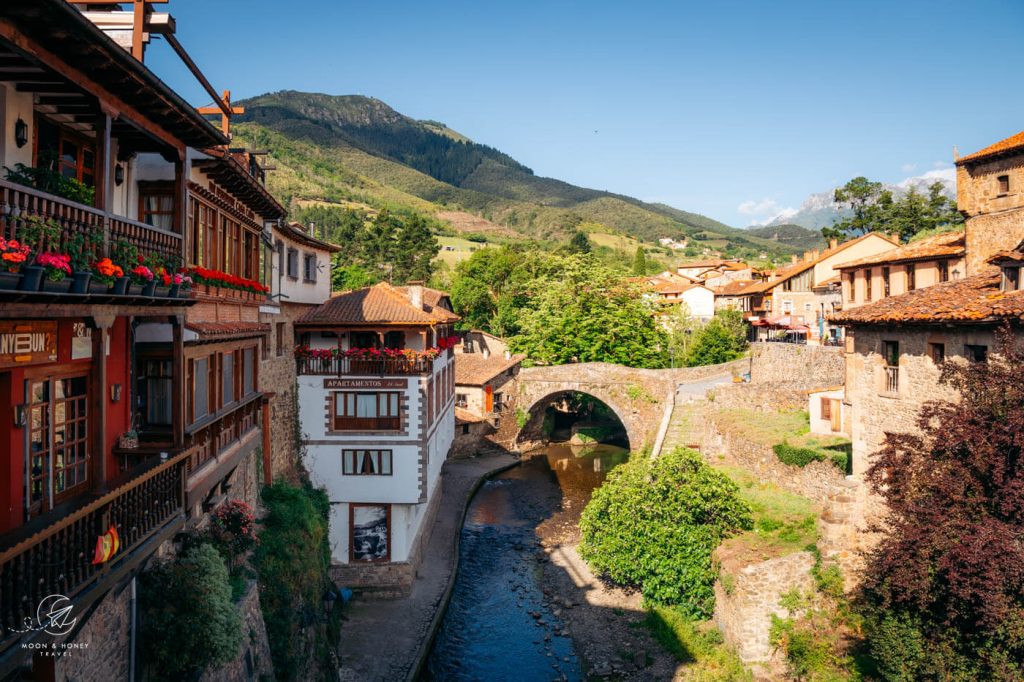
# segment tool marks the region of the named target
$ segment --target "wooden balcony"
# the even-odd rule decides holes
[[[189,448],[190,455],[186,463],[188,482],[188,498],[190,507],[201,500],[257,446],[261,444],[260,433],[260,417],[262,409],[263,393],[255,393],[212,416],[186,429],[186,442]]]
[[[92,234],[101,242],[98,257],[109,256],[109,245],[123,239],[134,246],[143,254],[154,254],[181,259],[183,252],[181,235],[59,197],[28,187],[0,179],[0,236],[9,239],[17,239],[26,218],[35,216],[45,220],[52,219],[60,225],[63,237],[61,247],[66,247],[68,237],[75,234]]]
[[[70,598],[74,609],[72,617],[80,617],[111,583],[119,579],[182,527],[185,517],[187,465],[193,453],[183,449],[162,462],[158,458],[139,466],[117,481],[109,492],[81,499],[58,508],[0,539],[0,647],[0,651],[17,651],[16,643],[49,637],[44,631],[25,630],[27,624],[35,624],[39,602],[49,595],[62,595]],[[106,532],[110,525],[117,529],[122,546],[110,561],[99,565],[91,564],[98,536]]]
[[[392,375],[401,376],[430,374],[433,370],[433,360],[425,358],[389,358],[366,359],[338,356],[329,358],[297,357],[297,374],[303,375],[345,376],[349,375],[370,376],[385,376]]]

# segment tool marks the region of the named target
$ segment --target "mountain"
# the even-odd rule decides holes
[[[758,227],[752,227],[748,229],[750,233],[762,238],[771,240],[801,250],[808,250],[821,247],[825,241],[820,231],[794,224],[784,223]]]
[[[817,231],[832,224],[837,219],[847,217],[849,212],[835,205],[833,201],[834,189],[812,194],[803,202],[797,211],[786,211],[764,224],[769,226],[795,225]],[[956,199],[956,185],[955,170],[951,168],[930,171],[921,175],[909,177],[895,184],[884,184],[885,188],[891,190],[895,196],[902,196],[911,188],[926,194],[930,185],[936,182],[942,183],[946,196]]]
[[[629,236],[651,243],[662,237],[694,237],[710,248],[742,255],[766,251],[776,255],[790,253],[792,249],[698,214],[613,193],[575,186],[556,179],[537,176],[530,168],[497,149],[473,141],[437,121],[410,119],[376,98],[285,91],[261,95],[239,102],[247,111],[233,128],[237,139],[270,151],[271,163],[278,169],[268,175],[268,186],[287,204],[294,200],[362,203],[371,207],[416,211],[449,223],[443,216],[464,212],[531,239],[566,240],[576,229]]]

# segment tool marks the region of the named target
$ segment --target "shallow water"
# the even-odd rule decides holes
[[[422,680],[584,680],[572,642],[544,598],[540,557],[545,556],[537,541],[536,526],[558,512],[567,500],[584,498],[603,481],[609,469],[626,459],[627,452],[614,446],[594,446],[584,449],[563,445],[553,445],[525,456],[522,464],[485,483],[472,500],[461,535],[459,572],[449,606],[429,658]]]

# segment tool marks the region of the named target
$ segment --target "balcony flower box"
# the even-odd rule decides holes
[[[19,286],[19,290],[24,291],[39,291],[43,278],[45,269],[41,266],[27,265],[21,268],[22,279]]]
[[[90,292],[90,282],[92,277],[92,273],[87,271],[76,271],[72,274],[70,292],[76,294],[85,294]]]
[[[58,281],[54,281],[44,277],[42,281],[40,290],[47,293],[66,294],[70,292],[73,281],[71,278],[66,278]]]
[[[0,290],[13,290],[18,289],[22,278],[21,272],[9,272],[5,270],[0,270]]]

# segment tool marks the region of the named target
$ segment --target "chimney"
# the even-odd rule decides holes
[[[511,359],[512,355],[511,351],[507,350],[505,350],[504,355],[505,360],[509,360]]]
[[[810,251],[805,251],[803,255],[803,259],[804,261],[808,261],[812,260],[812,252]]]
[[[813,260],[817,260],[820,256],[820,251],[817,249],[813,249],[812,252],[812,258]]]
[[[839,242],[837,238],[833,238],[829,240],[829,244],[828,248],[830,249],[834,249],[838,247]]]
[[[794,254],[795,255],[791,255],[791,262],[792,264],[796,264],[798,261],[798,257]]]
[[[411,306],[423,311],[423,297],[424,289],[422,281],[414,281],[409,282],[408,289]]]
[[[309,222],[307,232],[310,236],[314,237],[316,236],[315,227],[315,222],[310,221],[312,222]]]
[[[489,348],[484,348],[482,351],[482,356],[485,360],[489,358],[490,356],[490,352]]]

